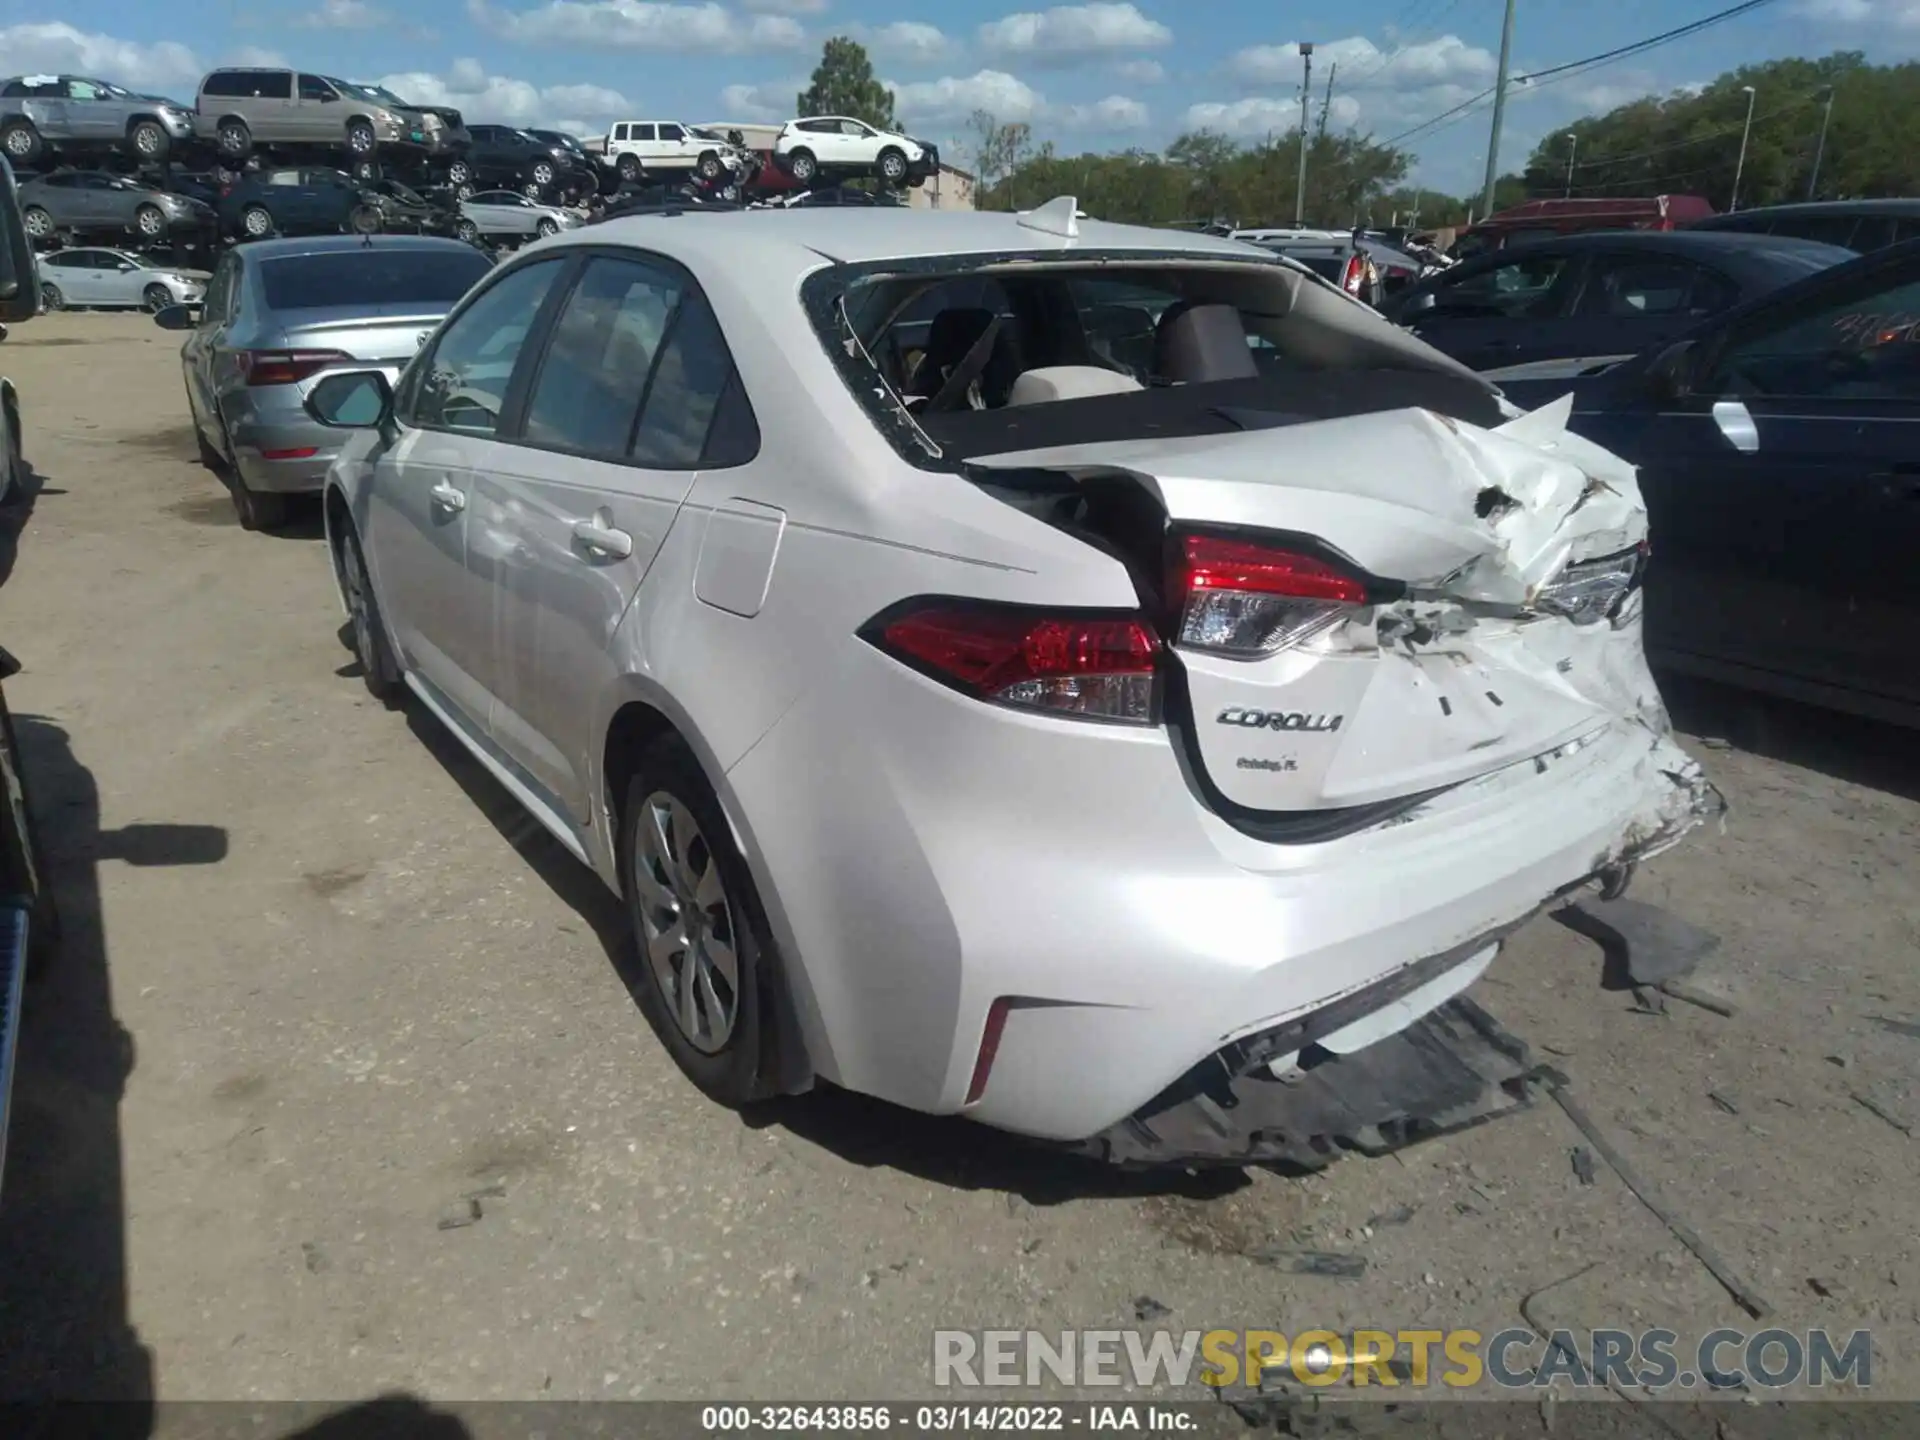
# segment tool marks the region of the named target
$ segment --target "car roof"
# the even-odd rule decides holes
[[[1711,217],[1692,223],[1691,228],[1709,230],[1724,225],[1731,225],[1756,217],[1892,215],[1920,215],[1920,198],[1882,198],[1811,202],[1800,202],[1754,207]]]
[[[1126,251],[1171,252],[1197,259],[1272,261],[1272,253],[1253,245],[1185,232],[1080,219],[1077,237],[1069,239],[1022,226],[1011,212],[917,210],[909,207],[819,206],[714,213],[699,222],[697,235],[674,216],[624,216],[562,238],[561,244],[624,244],[673,252],[697,250],[770,266],[784,258],[796,280],[823,262],[856,264],[961,255],[1026,254],[1064,259],[1076,252]]]
[[[471,253],[472,247],[464,242],[446,237],[409,235],[385,235],[366,237],[351,235],[324,235],[320,236],[258,240],[237,247],[235,252],[249,261],[354,251],[370,248],[383,251],[400,250],[438,251]]]

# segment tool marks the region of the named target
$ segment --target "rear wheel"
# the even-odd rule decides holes
[[[52,282],[43,282],[41,288],[42,311],[55,312],[65,308],[65,297],[56,284]]]
[[[285,524],[290,510],[289,498],[283,494],[253,490],[246,485],[237,468],[233,466],[227,476],[235,509],[243,529],[254,532],[266,532],[276,530]]]
[[[27,206],[23,212],[23,223],[29,237],[35,240],[42,240],[52,237],[55,227],[50,213],[40,206]]]
[[[751,876],[731,837],[731,829],[694,755],[678,736],[666,736],[641,755],[622,810],[621,852],[623,885],[640,959],[650,980],[639,988],[643,1011],[673,1058],[703,1093],[734,1107],[766,1097],[773,1089],[772,1017],[765,966],[774,949]]]
[[[21,118],[9,122],[0,132],[0,149],[11,164],[18,165],[30,163],[38,158],[43,148],[43,141],[31,121]]]
[[[128,147],[135,157],[145,162],[155,162],[165,159],[171,149],[171,138],[163,126],[152,120],[137,120],[128,129]]]
[[[365,686],[375,698],[390,705],[397,701],[403,690],[401,671],[390,646],[357,537],[350,528],[343,533],[340,546],[340,572],[343,591],[348,607],[355,654],[361,664]]]
[[[155,283],[146,287],[142,296],[143,307],[146,312],[152,314],[169,307],[175,303],[171,292],[163,284]]]
[[[818,171],[818,164],[816,158],[809,150],[797,149],[789,157],[789,169],[794,179],[804,184],[812,181]]]
[[[273,234],[274,224],[271,214],[265,207],[258,205],[249,205],[241,214],[241,225],[244,233],[250,238],[264,238]]]
[[[230,160],[244,159],[251,151],[252,145],[250,130],[244,121],[237,118],[230,118],[219,123],[216,133],[216,143],[220,152]]]
[[[165,216],[157,206],[143,205],[135,213],[135,227],[139,235],[145,240],[157,240],[164,235],[166,228]]]
[[[642,174],[642,167],[638,157],[632,154],[622,154],[619,158],[617,164],[618,175],[623,182],[631,184],[639,181]]]

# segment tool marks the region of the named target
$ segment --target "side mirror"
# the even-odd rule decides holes
[[[155,312],[153,318],[156,325],[165,330],[182,331],[194,329],[199,324],[202,308],[199,304],[177,304],[164,307]]]
[[[12,170],[4,158],[0,158],[0,324],[30,319],[40,310],[41,288],[30,239],[27,233],[17,197]]]
[[[120,273],[131,273],[137,271],[140,267],[131,262],[122,262],[115,267]]]
[[[305,413],[324,427],[346,429],[372,429],[384,427],[391,415],[393,392],[385,374],[377,370],[342,370],[324,376],[315,383],[304,402]]]
[[[1658,353],[1648,365],[1647,380],[1649,392],[1658,400],[1665,402],[1678,401],[1690,393],[1696,374],[1699,352],[1695,341],[1689,339],[1674,342]]]

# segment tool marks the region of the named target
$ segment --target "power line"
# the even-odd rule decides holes
[[[1589,160],[1577,160],[1572,169],[1600,168],[1629,163],[1678,150],[1724,139],[1741,132],[1744,124],[1733,124],[1726,127],[1673,143],[1623,155],[1605,155]],[[1755,125],[1791,112],[1815,101],[1818,96],[1812,95],[1754,116]]]
[[[1673,42],[1776,2],[1772,0],[1745,0],[1741,3],[1671,30],[1585,58],[1515,77],[1514,83],[1534,88],[1552,84]],[[1458,123],[1453,117],[1466,118],[1465,113],[1494,94],[1493,86],[1382,143],[1389,146],[1414,136]]]

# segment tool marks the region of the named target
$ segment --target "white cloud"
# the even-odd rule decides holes
[[[464,58],[455,60],[444,76],[419,71],[382,76],[378,83],[414,103],[457,107],[468,121],[525,125],[590,132],[604,127],[607,121],[636,114],[634,105],[619,91],[590,84],[565,84],[542,88],[527,81],[487,73],[479,60]]]
[[[1109,132],[1144,129],[1150,122],[1149,108],[1135,99],[1115,94],[1087,104],[1052,104],[1043,94],[1011,74],[985,68],[970,76],[909,83],[886,82],[896,96],[896,110],[904,123],[928,129],[943,125],[964,125],[976,111],[984,111],[1000,123],[1026,122],[1040,129],[1054,128]]]
[[[574,46],[583,49],[619,49],[670,52],[765,50],[794,49],[807,43],[803,28],[789,16],[765,14],[744,18],[716,3],[653,3],[649,0],[553,0],[530,10],[510,11],[481,0],[468,0],[467,11],[474,23],[513,42],[535,45]]]
[[[828,9],[829,0],[742,0],[743,8],[749,11],[776,14],[803,15],[819,14]]]
[[[241,66],[271,67],[278,68],[288,67],[290,63],[287,57],[277,50],[249,45],[239,47],[225,56],[225,63]]]
[[[363,0],[325,0],[319,9],[301,17],[296,23],[304,28],[319,29],[358,30],[370,29],[388,23],[390,18],[387,12]]]
[[[953,42],[936,26],[922,22],[898,21],[872,28],[855,27],[854,35],[876,54],[913,63],[928,63],[942,58],[954,49]]]
[[[989,53],[1017,56],[1037,65],[1066,65],[1123,52],[1160,48],[1172,42],[1171,29],[1143,14],[1134,4],[1096,1],[1087,4],[1055,7],[1042,12],[1017,13],[979,27],[979,44]]]
[[[1252,97],[1230,102],[1203,102],[1189,106],[1184,123],[1188,130],[1207,129],[1238,138],[1250,138],[1293,133],[1299,129],[1300,111],[1298,100],[1267,97]],[[1356,123],[1362,112],[1360,102],[1351,96],[1336,94],[1329,111],[1329,128],[1344,129]],[[1309,105],[1309,124],[1318,126],[1318,101]]]
[[[768,123],[793,118],[796,97],[809,84],[805,78],[800,78],[754,84],[730,84],[720,92],[720,102],[726,119]]]
[[[138,43],[80,30],[63,22],[39,22],[0,27],[0,50],[8,74],[48,72],[96,75],[137,91],[177,91],[190,98],[207,66],[187,47],[175,42]]]
[[[1920,29],[1920,0],[1798,0],[1791,10],[1802,18],[1854,27],[1902,30]]]
[[[1161,62],[1149,59],[1140,59],[1120,62],[1115,67],[1115,73],[1121,78],[1136,84],[1159,84],[1165,79],[1166,72]]]
[[[947,120],[965,121],[976,111],[986,111],[1001,123],[1035,120],[1045,104],[1041,94],[1006,72],[984,69],[968,77],[944,77],[931,81],[887,85],[894,91],[898,115],[923,123]]]
[[[1336,91],[1344,84],[1355,89],[1391,89],[1402,92],[1470,80],[1491,81],[1497,71],[1497,60],[1490,51],[1469,45],[1455,35],[1447,35],[1383,52],[1365,37],[1354,36],[1315,46],[1313,56],[1316,81],[1337,66]],[[1303,68],[1298,44],[1254,46],[1237,52],[1227,64],[1228,75],[1250,88],[1299,85]]]

